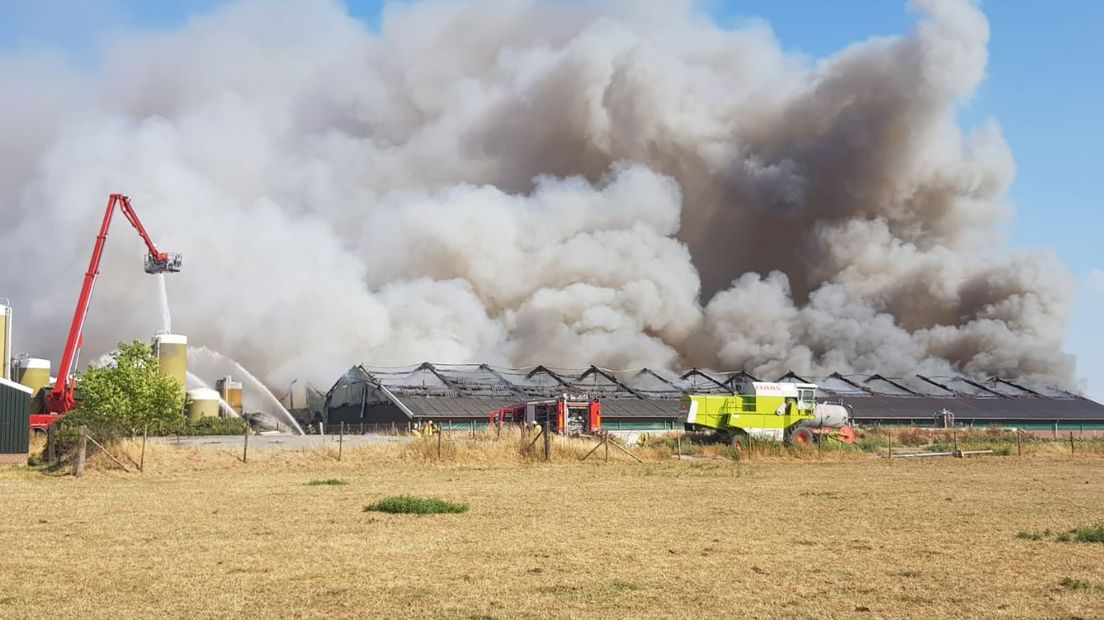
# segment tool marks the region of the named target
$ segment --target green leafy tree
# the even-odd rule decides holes
[[[158,374],[156,357],[151,346],[140,341],[128,343],[121,343],[112,356],[112,362],[103,366],[90,368],[81,377],[77,387],[79,406],[65,418],[66,427],[73,428],[84,424],[99,438],[108,439],[141,433],[147,427],[153,435],[177,431],[185,424],[183,388],[176,379]]]

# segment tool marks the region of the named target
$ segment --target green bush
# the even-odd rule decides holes
[[[371,511],[398,514],[430,514],[453,513],[466,513],[470,507],[464,503],[457,503],[431,498],[422,498],[411,496],[404,495],[388,497],[364,507],[365,512]]]
[[[240,418],[204,417],[193,422],[189,422],[183,425],[179,432],[180,435],[197,436],[226,435],[241,435],[245,432],[246,422]]]
[[[79,427],[86,426],[91,436],[101,443],[140,434],[147,428],[151,434],[173,434],[185,427],[183,387],[173,378],[159,374],[156,357],[151,346],[141,341],[121,343],[116,351],[111,354],[111,362],[103,366],[89,368],[79,379],[79,402],[77,408],[64,417],[55,435],[62,449],[75,443]]]

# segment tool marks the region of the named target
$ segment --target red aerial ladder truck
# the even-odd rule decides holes
[[[128,197],[122,194],[110,194],[103,220],[98,234],[73,317],[55,384],[45,397],[45,414],[31,416],[31,428],[44,430],[76,406],[73,375],[80,348],[83,344],[83,329],[91,296],[99,268],[111,220],[117,206],[129,223],[138,231],[148,250],[145,260],[145,272],[152,274],[181,271],[181,255],[159,251],[149,236],[136,214]]]

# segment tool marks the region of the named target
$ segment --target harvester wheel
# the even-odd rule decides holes
[[[803,446],[811,445],[815,440],[813,432],[807,428],[800,428],[793,432],[791,439],[792,443]]]

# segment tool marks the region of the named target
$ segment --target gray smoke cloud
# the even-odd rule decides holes
[[[760,21],[723,29],[686,2],[430,1],[389,5],[378,32],[348,16],[340,3],[309,0],[273,3],[245,0],[193,19],[177,31],[115,37],[97,67],[82,70],[47,52],[0,55],[0,78],[21,93],[0,101],[1,245],[8,267],[0,272],[0,289],[19,310],[18,349],[57,358],[107,193],[127,192],[159,245],[185,255],[185,272],[169,277],[175,328],[196,342],[231,354],[273,384],[299,376],[325,385],[352,363],[401,364],[423,361],[625,367],[694,365],[748,370],[754,374],[857,372],[995,375],[1074,388],[1074,363],[1062,348],[1074,288],[1071,276],[1051,255],[1008,251],[1003,238],[1014,160],[994,121],[964,134],[955,115],[984,77],[989,33],[985,16],[968,0],[916,0],[916,25],[903,36],[871,38],[820,60],[785,52]],[[119,220],[111,237],[87,328],[86,349],[92,355],[157,330],[157,283],[140,272],[141,245]]]

